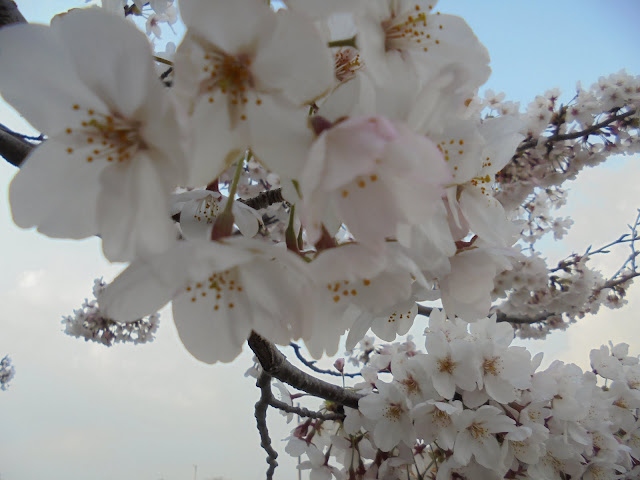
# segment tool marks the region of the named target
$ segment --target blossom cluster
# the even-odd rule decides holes
[[[74,310],[73,314],[63,317],[62,322],[66,334],[78,338],[82,338],[86,341],[93,341],[108,346],[121,342],[128,342],[140,344],[152,341],[159,326],[159,314],[155,313],[128,323],[117,322],[105,315],[100,308],[100,301],[101,295],[107,284],[101,279],[95,279],[93,290],[94,299],[90,300],[86,299],[79,309]]]
[[[53,19],[51,26],[21,25],[3,30],[1,64],[12,63],[29,47],[39,50],[35,63],[50,65],[51,75],[39,80],[21,67],[1,70],[2,95],[48,136],[48,140],[31,154],[9,186],[14,222],[54,237],[80,238],[99,234],[106,258],[131,264],[100,296],[101,318],[133,323],[173,301],[174,318],[183,342],[197,358],[209,362],[235,359],[252,330],[279,344],[302,338],[315,356],[336,352],[340,336],[348,329],[350,346],[359,341],[370,328],[388,341],[408,331],[417,312],[416,301],[441,299],[450,313],[472,321],[488,313],[493,276],[509,267],[516,230],[492,192],[493,179],[523,138],[518,120],[479,118],[470,106],[476,91],[489,75],[488,53],[460,17],[440,14],[430,2],[350,2],[322,7],[295,1],[276,12],[260,1],[211,2],[187,0],[178,3],[187,31],[173,58],[172,88],[166,88],[157,74],[148,41],[131,23],[99,9],[73,10]],[[278,184],[287,203],[274,213],[280,228],[270,227],[264,216],[235,200],[237,194],[255,193]],[[38,94],[55,97],[43,110]],[[21,80],[34,77],[33,87]]]
[[[606,346],[590,351],[592,371],[583,372],[578,366],[555,361],[546,370],[539,370],[543,355],[532,356],[525,348],[511,345],[515,332],[507,323],[496,323],[495,316],[470,324],[460,320],[447,319],[442,311],[434,309],[425,333],[426,354],[411,341],[380,346],[361,370],[363,381],[353,386],[362,395],[357,410],[345,407],[343,420],[306,420],[297,426],[289,439],[287,450],[291,455],[308,457],[299,467],[312,470],[312,478],[341,479],[371,478],[390,479],[404,478],[467,479],[548,479],[571,478],[596,479],[635,478],[640,472],[640,423],[637,416],[640,403],[640,366],[638,357],[628,356],[628,344]]]
[[[15,369],[12,364],[9,356],[4,356],[0,361],[0,390],[7,390],[9,383],[15,375]]]

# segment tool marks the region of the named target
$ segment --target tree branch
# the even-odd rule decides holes
[[[544,139],[544,143],[548,146],[554,142],[575,139],[595,134],[602,128],[606,127],[615,122],[632,116],[636,114],[637,110],[632,108],[631,110],[621,114],[615,114],[609,118],[580,131],[566,134],[555,134]],[[516,150],[516,154],[519,154],[528,149],[536,147],[540,141],[537,137],[533,139],[527,140],[520,144]]]
[[[257,357],[264,371],[270,375],[295,388],[314,396],[356,409],[358,408],[358,402],[362,395],[316,378],[304,372],[292,365],[280,351],[269,341],[255,332],[252,332],[248,340],[249,346]]]
[[[321,369],[315,366],[315,361],[310,361],[305,358],[300,351],[300,346],[295,343],[291,342],[290,345],[294,350],[296,357],[306,366],[312,370],[318,373],[326,374],[339,377],[354,377],[361,376],[361,373],[342,373],[335,371],[325,369]]]
[[[271,440],[268,431],[266,420],[266,414],[269,403],[269,397],[272,398],[271,385],[271,378],[267,373],[263,372],[258,379],[256,384],[261,390],[261,398],[255,405],[255,416],[258,430],[260,435],[262,448],[267,452],[268,456],[266,460],[269,465],[266,476],[267,480],[272,480],[275,469],[278,465],[277,460],[278,454],[271,445]]]
[[[25,140],[21,135],[14,132],[2,125],[0,125],[0,154],[6,161],[18,168],[24,160],[35,147],[33,144]]]
[[[16,4],[13,0],[0,0],[0,28],[4,26],[13,24],[18,23],[27,23],[26,20],[19,10]]]

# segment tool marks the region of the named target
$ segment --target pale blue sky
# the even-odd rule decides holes
[[[108,349],[67,337],[61,331],[60,320],[89,295],[94,276],[112,277],[120,268],[102,261],[99,243],[94,238],[83,242],[52,240],[12,226],[5,191],[15,169],[4,162],[0,166],[0,187],[3,191],[0,209],[0,247],[4,253],[0,262],[0,355],[10,353],[18,371],[10,391],[0,393],[0,479],[5,480],[30,480],[44,478],[55,480],[191,480],[195,463],[201,480],[219,476],[235,480],[264,478],[264,458],[254,426],[253,405],[259,395],[251,380],[242,376],[252,359],[247,353],[231,365],[205,366],[192,359],[177,339],[169,314],[163,316],[158,340],[144,347],[118,346]],[[438,3],[443,12],[463,15],[491,53],[493,74],[487,86],[525,104],[536,95],[556,85],[571,96],[577,79],[587,86],[600,76],[626,68],[631,73],[640,74],[639,34],[640,3],[634,0],[607,2],[589,0],[559,1],[502,1],[486,2],[451,0]],[[635,184],[640,172],[636,159],[615,161],[610,166],[584,173],[564,213],[575,215],[576,225],[571,235],[560,246],[569,252],[619,236],[640,203],[640,191]],[[635,354],[640,351],[638,324],[632,317],[640,303],[635,299],[624,311],[605,312],[597,319],[585,319],[565,333],[554,334],[552,341],[533,343],[531,348],[568,361],[579,361],[585,367],[588,350],[611,338],[616,341],[629,340]],[[84,3],[71,0],[17,0],[27,20],[47,22],[53,14]],[[277,479],[290,480],[297,478],[293,460],[289,460],[280,441],[290,430],[278,414],[269,417],[275,446],[281,453]],[[0,104],[0,121],[17,129],[25,128],[13,113]]]

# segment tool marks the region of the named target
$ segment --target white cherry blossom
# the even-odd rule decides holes
[[[383,117],[355,117],[344,121],[323,132],[314,143],[302,173],[300,187],[303,201],[301,215],[310,242],[314,243],[320,238],[323,221],[334,218],[345,224],[358,242],[370,244],[381,244],[388,237],[397,238],[400,227],[407,225],[418,225],[429,221],[436,208],[432,206],[437,204],[444,192],[444,186],[451,178],[442,156],[433,143],[424,137],[415,134],[403,125],[391,123]]]
[[[292,11],[282,10],[274,13],[263,0],[235,0],[231,2],[199,0],[184,0],[181,4],[181,14],[188,29],[185,38],[177,50],[175,64],[175,90],[191,119],[193,168],[191,180],[195,185],[207,184],[218,176],[247,148],[251,148],[257,159],[284,177],[297,178],[300,165],[313,138],[313,133],[307,126],[308,105],[330,88],[333,82],[333,64],[326,42],[312,21]],[[302,74],[306,81],[298,81]]]
[[[0,53],[0,81],[4,98],[22,112],[34,126],[47,134],[49,138],[29,156],[10,185],[10,200],[14,221],[23,228],[36,226],[40,232],[50,236],[76,239],[96,235],[102,236],[104,255],[111,260],[129,260],[138,255],[163,251],[175,239],[175,232],[168,214],[169,191],[185,179],[187,166],[182,147],[180,130],[171,102],[156,75],[147,39],[133,25],[102,10],[95,9],[75,10],[54,19],[50,27],[35,25],[20,25],[0,31],[3,47]],[[25,54],[31,56],[31,62],[20,61]],[[45,69],[49,75],[42,76],[39,69]],[[41,108],[45,99],[48,108]]]
[[[314,307],[310,294],[312,283],[302,260],[286,250],[254,239],[232,237],[216,242],[196,241],[182,242],[164,253],[155,255],[147,260],[134,262],[107,287],[102,296],[103,309],[106,315],[125,323],[141,316],[140,312],[154,312],[172,300],[174,320],[182,342],[193,356],[206,363],[229,362],[239,355],[252,330],[274,342],[286,345],[291,339],[310,338],[312,333]]]

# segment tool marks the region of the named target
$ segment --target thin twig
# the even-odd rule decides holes
[[[298,407],[290,405],[277,399],[272,395],[269,401],[269,405],[288,413],[292,413],[302,417],[312,418],[322,420],[339,420],[344,418],[344,415],[339,413],[324,413],[316,411],[313,411],[303,407]]]
[[[312,370],[318,373],[326,374],[339,377],[348,377],[352,378],[354,377],[361,376],[361,373],[342,373],[326,369],[322,369],[315,366],[315,361],[308,360],[302,355],[301,351],[301,347],[295,343],[291,342],[290,345],[294,350],[296,357],[306,366]]]

